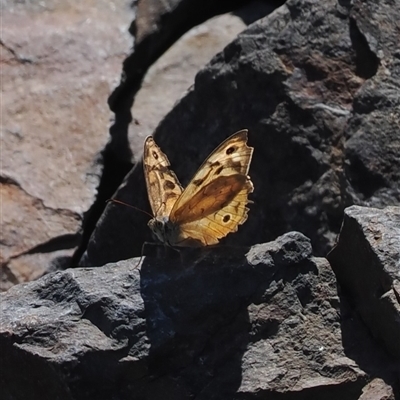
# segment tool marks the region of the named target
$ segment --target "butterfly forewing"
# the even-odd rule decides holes
[[[175,174],[170,168],[170,164],[168,158],[161,150],[154,141],[152,137],[148,137],[145,141],[143,159],[144,171],[149,201],[154,217],[168,217],[176,201],[181,195],[183,190]]]

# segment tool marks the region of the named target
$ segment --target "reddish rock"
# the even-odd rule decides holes
[[[11,284],[32,279],[55,267],[53,262],[59,260],[59,253],[71,257],[80,242],[80,234],[84,217],[96,198],[102,169],[100,155],[108,139],[107,129],[111,115],[107,105],[107,97],[118,82],[121,63],[131,43],[127,31],[132,15],[127,1],[120,1],[116,4],[104,1],[96,2],[68,2],[51,1],[36,3],[8,3],[2,9],[2,143],[2,160],[1,187],[3,204],[1,241],[3,290]]]

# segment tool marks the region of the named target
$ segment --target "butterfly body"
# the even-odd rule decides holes
[[[180,230],[179,226],[171,222],[167,216],[164,216],[160,218],[154,218],[149,221],[148,225],[152,231],[161,242],[173,247],[178,245],[182,240],[180,237]]]
[[[151,229],[160,241],[170,246],[189,247],[198,247],[216,244],[229,233],[237,231],[238,226],[246,221],[248,209],[245,205],[249,202],[246,196],[253,191],[253,186],[249,176],[247,175],[253,151],[253,148],[247,146],[247,130],[242,130],[232,135],[218,146],[203,163],[184,191],[175,174],[170,168],[169,160],[156,144],[151,136],[145,140],[144,155],[144,170],[149,199],[154,217],[148,224]]]

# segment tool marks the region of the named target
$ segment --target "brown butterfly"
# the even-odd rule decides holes
[[[200,167],[184,191],[175,174],[170,168],[169,160],[154,141],[152,137],[148,137],[145,142],[143,160],[145,177],[149,201],[153,212],[154,218],[149,221],[148,225],[161,242],[171,246],[190,247],[201,247],[215,244],[229,233],[237,231],[238,227],[246,221],[249,209],[245,206],[249,201],[247,197],[249,193],[253,192],[253,185],[248,174],[254,148],[247,146],[247,130],[241,130],[228,138],[213,151]]]

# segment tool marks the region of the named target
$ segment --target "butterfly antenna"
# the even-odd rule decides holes
[[[131,208],[141,212],[149,216],[151,217],[149,218],[154,218],[153,215],[139,208],[124,202],[116,199],[110,199],[106,200],[107,203],[111,202],[119,204],[124,205]]]

